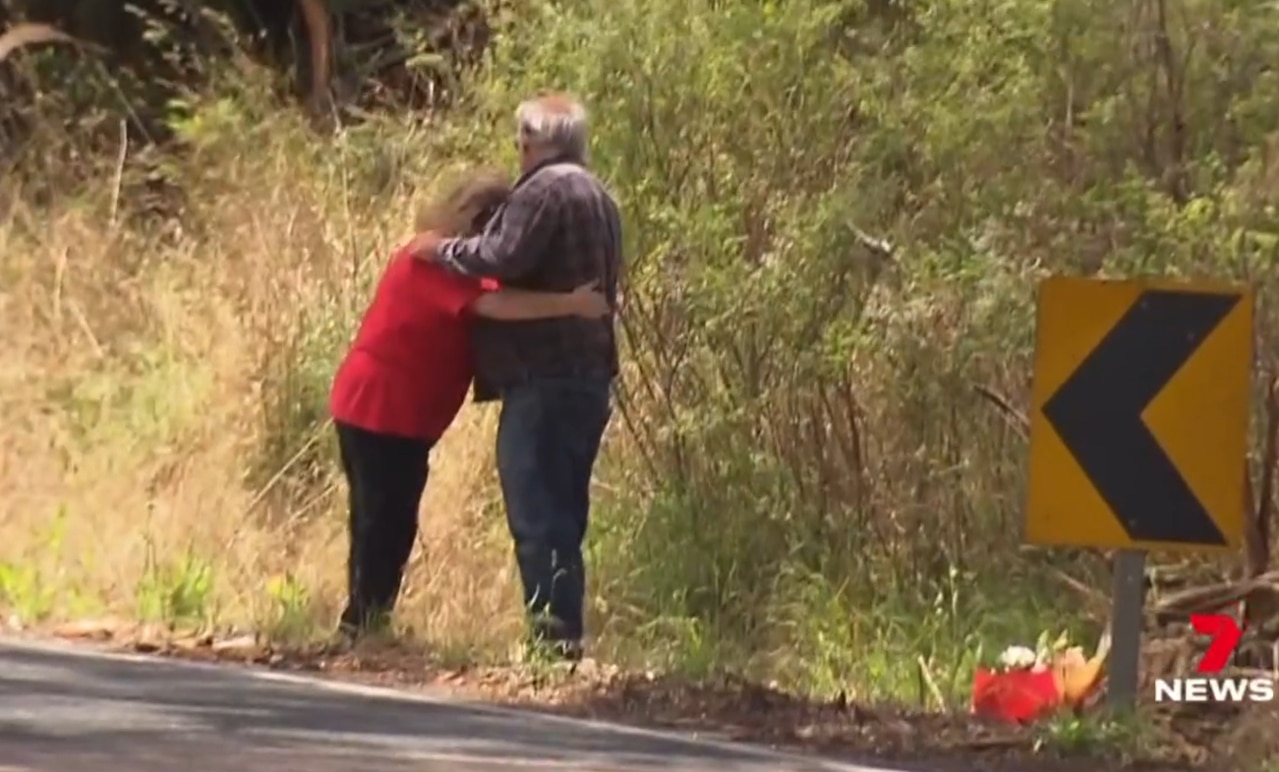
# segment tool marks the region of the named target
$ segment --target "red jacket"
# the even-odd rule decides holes
[[[330,413],[335,421],[374,432],[437,441],[452,422],[464,402],[473,374],[468,309],[489,284],[451,273],[431,263],[412,257],[404,246],[396,252],[380,280],[374,298],[363,319],[351,349],[337,371],[330,396]]]

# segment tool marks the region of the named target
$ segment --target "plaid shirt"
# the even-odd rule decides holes
[[[581,165],[570,162],[549,162],[522,175],[506,205],[497,212],[480,236],[443,240],[437,251],[437,261],[455,271],[469,276],[497,278],[503,285],[526,290],[565,292],[596,279],[615,307],[623,257],[620,214],[616,203],[600,181]],[[474,320],[475,399],[481,401],[497,398],[502,391],[536,377],[617,376],[618,362],[614,323],[612,315],[598,320],[570,317],[525,321]]]

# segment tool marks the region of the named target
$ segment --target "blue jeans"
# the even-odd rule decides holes
[[[537,378],[504,391],[497,437],[497,463],[510,532],[514,541],[515,555],[523,584],[525,609],[530,614],[533,637],[546,641],[580,641],[583,634],[585,574],[582,546],[588,526],[592,471],[611,412],[610,397],[611,379],[604,377]]]

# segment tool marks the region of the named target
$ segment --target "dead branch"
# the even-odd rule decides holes
[[[1111,600],[1105,593],[1089,586],[1080,580],[1075,578],[1058,568],[1049,566],[1047,570],[1068,587],[1078,593],[1091,613],[1099,618],[1107,618],[1111,608]]]
[[[1272,376],[1267,389],[1266,422],[1261,477],[1255,510],[1251,507],[1244,512],[1248,520],[1245,524],[1245,576],[1250,579],[1262,577],[1268,569],[1271,557],[1271,544],[1274,478],[1279,440],[1279,377]],[[1279,616],[1279,591],[1265,593],[1252,593],[1245,602],[1242,616],[1249,627],[1261,627]],[[1249,486],[1244,486],[1247,493],[1251,490]]]
[[[1255,502],[1249,502],[1244,514],[1249,518],[1245,527],[1246,577],[1251,578],[1261,575],[1269,568],[1271,546],[1274,478],[1279,442],[1279,376],[1272,376],[1268,384],[1266,404],[1266,419],[1260,484]],[[1251,485],[1245,489],[1251,499]]]
[[[100,47],[67,34],[47,24],[37,23],[20,23],[0,34],[0,63],[14,52],[28,45],[51,43],[63,43],[94,51],[102,51]]]
[[[1279,571],[1270,571],[1254,578],[1241,581],[1219,583],[1212,585],[1187,589],[1166,595],[1153,604],[1155,614],[1162,617],[1181,617],[1196,613],[1216,612],[1229,605],[1241,602],[1266,603],[1266,596],[1279,601]]]
[[[996,407],[1015,430],[1024,438],[1028,438],[1030,422],[1026,415],[1013,406],[1007,398],[999,394],[989,387],[975,383],[971,386],[977,394],[985,399]]]
[[[317,114],[322,115],[328,112],[329,84],[331,79],[332,45],[333,40],[332,23],[327,9],[322,0],[297,0],[309,40],[310,66],[310,85],[309,90],[310,106]]]

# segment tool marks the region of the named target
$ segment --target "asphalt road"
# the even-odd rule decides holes
[[[907,772],[796,756],[676,735],[480,706],[265,672],[102,653],[60,645],[0,642],[0,772],[330,772],[508,772],[519,769],[594,770],[613,772],[684,771]]]

